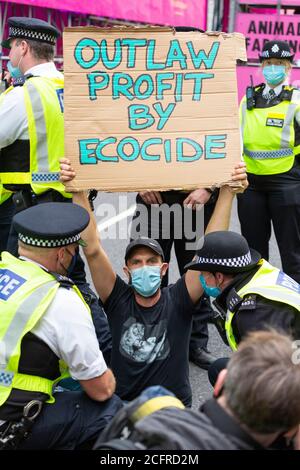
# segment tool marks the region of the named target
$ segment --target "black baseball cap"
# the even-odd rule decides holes
[[[126,249],[125,256],[125,263],[127,263],[127,261],[130,256],[130,254],[134,248],[141,247],[147,247],[149,248],[162,257],[162,258],[164,262],[164,253],[161,246],[160,245],[156,240],[150,238],[144,237],[138,237],[140,238],[134,240],[130,242]]]

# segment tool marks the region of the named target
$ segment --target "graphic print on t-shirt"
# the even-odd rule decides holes
[[[139,322],[135,318],[131,317],[123,325],[120,344],[120,353],[124,356],[136,362],[140,362],[151,363],[156,360],[163,360],[168,356],[170,349],[169,343],[167,337],[167,321],[162,321],[154,325],[149,324],[145,325]]]

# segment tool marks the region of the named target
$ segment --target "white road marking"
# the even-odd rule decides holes
[[[104,222],[97,225],[98,230],[101,232],[101,231],[106,229],[124,219],[134,214],[136,209],[136,204],[131,205],[127,210],[121,212],[115,216],[109,219]]]

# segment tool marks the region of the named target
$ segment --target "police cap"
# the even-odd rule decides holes
[[[256,251],[250,248],[245,238],[240,234],[230,231],[216,231],[208,234],[200,241],[202,245],[196,252],[196,256],[190,263],[185,266],[185,269],[200,271],[215,272],[220,272],[232,274],[247,271],[255,267],[261,258],[261,255]]]
[[[9,29],[8,36],[2,43],[2,47],[10,49],[10,40],[17,38],[32,40],[53,45],[55,46],[56,40],[60,33],[55,27],[45,21],[38,19],[34,18],[18,17],[10,17],[8,20]]]
[[[289,44],[285,41],[273,40],[265,43],[262,53],[259,55],[260,63],[264,60],[275,58],[276,59],[284,59],[288,60],[292,63],[294,56],[295,55],[291,53]]]
[[[85,244],[81,238],[80,233],[87,227],[90,218],[88,212],[83,208],[78,205],[71,203],[54,203],[45,203],[36,205],[16,214],[13,219],[13,227],[18,233],[18,237],[24,244],[36,247],[45,248],[52,248],[61,247],[76,243],[84,246]]]

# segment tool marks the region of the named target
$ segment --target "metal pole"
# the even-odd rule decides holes
[[[281,10],[281,0],[277,0],[277,14],[279,17]]]
[[[238,7],[238,2],[235,0],[230,0],[230,6],[229,17],[228,30],[229,34],[230,32],[234,32],[235,24],[235,18]]]

